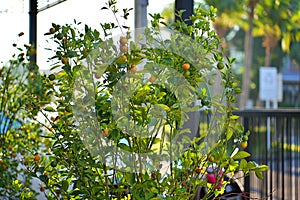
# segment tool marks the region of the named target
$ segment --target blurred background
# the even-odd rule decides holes
[[[267,106],[299,108],[300,104],[300,33],[300,0],[294,0],[184,0],[118,0],[119,9],[128,8],[134,8],[128,21],[121,23],[131,27],[139,27],[147,25],[150,19],[149,13],[161,13],[168,24],[175,20],[175,10],[186,9],[186,17],[192,13],[194,8],[200,7],[207,8],[211,5],[217,8],[216,18],[212,26],[222,40],[222,44],[228,55],[237,59],[232,69],[240,81],[242,92],[239,98],[239,108],[263,107]],[[7,62],[15,51],[12,44],[37,43],[37,62],[41,69],[46,70],[50,68],[47,59],[50,53],[45,49],[50,47],[43,34],[48,32],[52,22],[57,24],[74,23],[74,19],[95,28],[100,28],[100,22],[115,21],[114,16],[110,13],[101,9],[107,1],[103,0],[88,0],[84,1],[72,0],[0,0],[0,21],[1,29],[0,36],[1,48],[0,61],[3,63]],[[259,72],[261,66],[274,67],[278,76],[276,80],[277,86],[277,100],[268,105],[260,98],[259,87],[260,87]],[[33,2],[37,2],[36,29],[36,36],[35,41],[30,40],[30,19],[29,14],[32,9],[29,4]],[[24,36],[18,37],[19,32],[24,32]]]

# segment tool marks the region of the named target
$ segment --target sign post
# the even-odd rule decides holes
[[[271,102],[273,102],[273,108],[277,108],[278,91],[277,84],[278,81],[277,68],[273,67],[262,67],[260,68],[259,87],[259,92],[260,98],[266,102],[265,106],[268,110],[269,109],[271,108]],[[271,142],[270,125],[270,117],[267,117],[267,149],[269,150],[271,146],[270,147]]]

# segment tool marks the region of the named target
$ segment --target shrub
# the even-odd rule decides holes
[[[0,90],[0,172],[0,199],[33,199],[37,194],[35,190],[31,188],[33,176],[28,171],[29,167],[33,171],[37,172],[37,162],[34,161],[34,154],[43,153],[50,141],[45,138],[41,138],[42,134],[42,130],[38,124],[31,120],[36,117],[42,103],[48,100],[43,88],[42,82],[42,78],[35,63],[28,61],[35,49],[31,46],[25,45],[25,50],[14,44],[19,52],[8,62],[0,68],[0,79],[1,83]],[[35,107],[29,102],[34,102]]]
[[[37,110],[47,121],[38,123],[47,129],[45,133],[51,144],[49,152],[42,159],[34,156],[28,172],[41,181],[41,192],[45,193],[48,199],[193,199],[199,187],[208,189],[203,199],[207,199],[223,195],[225,186],[232,180],[224,180],[225,176],[232,177],[236,171],[242,171],[246,177],[252,170],[262,179],[261,172],[267,170],[266,166],[245,160],[250,154],[240,147],[245,147],[249,132],[245,132],[238,120],[238,116],[233,115],[235,96],[240,90],[231,72],[231,66],[235,59],[224,56],[220,44],[220,40],[210,26],[210,21],[215,17],[215,9],[211,7],[207,10],[199,7],[191,18],[192,26],[179,20],[167,26],[159,14],[153,14],[150,27],[132,31],[126,26],[111,22],[102,24],[102,32],[85,25],[81,31],[81,24],[75,21],[75,26],[53,24],[48,34],[57,46],[51,51],[55,54],[49,59],[53,63],[51,75],[39,76],[41,90],[47,100],[42,100],[29,98],[26,102],[31,118],[36,119]],[[114,1],[109,1],[103,12],[110,9],[118,19],[119,12]],[[117,29],[121,29],[123,33],[120,37],[111,34]],[[122,15],[126,20],[131,9],[124,9]],[[206,117],[208,121],[196,121],[199,114]]]

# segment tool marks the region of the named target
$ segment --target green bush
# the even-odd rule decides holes
[[[27,137],[38,132],[40,126],[44,127],[43,138],[37,133],[35,141],[47,142],[44,151],[39,143],[34,146],[28,146],[30,153],[26,158],[32,158],[26,169],[28,176],[38,178],[41,182],[41,191],[50,199],[193,199],[199,186],[207,188],[207,192],[203,200],[222,195],[225,187],[230,181],[225,181],[224,177],[228,175],[233,176],[235,172],[242,171],[246,177],[253,170],[258,177],[262,178],[261,172],[267,169],[265,165],[260,166],[253,162],[244,160],[251,155],[242,149],[247,147],[248,132],[245,132],[238,120],[238,116],[233,115],[235,96],[240,90],[231,72],[231,66],[235,59],[225,57],[220,46],[220,40],[209,24],[216,14],[212,7],[208,10],[199,7],[191,18],[192,26],[178,20],[170,25],[164,24],[163,19],[159,14],[152,15],[151,25],[143,29],[131,31],[128,27],[112,22],[101,24],[102,31],[96,30],[86,25],[81,29],[81,23],[75,22],[75,26],[53,24],[47,36],[56,44],[56,48],[52,49],[53,55],[50,59],[53,64],[51,74],[42,76],[38,75],[31,84],[27,84],[25,88],[33,95],[23,99],[20,105],[26,106],[26,113],[36,124],[26,123],[26,126],[36,125],[38,129],[30,128]],[[199,112],[209,118],[208,126],[203,126],[203,122],[195,125],[201,129],[199,134],[188,125],[193,114]],[[115,1],[109,1],[103,12],[112,11],[117,19],[119,14],[126,20],[131,9],[124,9],[122,14],[117,10]],[[117,28],[124,33],[120,36],[111,35]],[[45,117],[45,122],[35,118],[38,113]],[[47,152],[36,157],[33,152]],[[12,142],[16,142],[18,138],[12,138]],[[7,145],[7,139],[2,143]],[[4,155],[9,155],[7,150]]]
[[[38,193],[31,188],[32,179],[35,175],[28,173],[28,169],[37,170],[37,163],[34,159],[35,155],[42,154],[45,150],[45,145],[48,145],[50,141],[41,137],[43,132],[39,124],[31,120],[36,117],[40,108],[39,103],[48,100],[44,92],[42,84],[42,78],[35,63],[29,61],[30,56],[34,53],[33,47],[25,45],[25,49],[16,46],[19,53],[15,55],[11,60],[0,68],[0,79],[1,83],[0,90],[0,172],[0,199],[33,199]],[[35,107],[32,106],[31,102],[34,102]]]

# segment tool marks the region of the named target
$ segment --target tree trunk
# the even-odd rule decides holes
[[[273,49],[276,47],[279,40],[280,39],[276,32],[266,32],[264,38],[262,45],[264,48],[265,46],[265,66],[271,66],[271,62],[272,54]]]
[[[266,47],[265,50],[265,66],[267,67],[271,66],[271,54],[272,56],[271,52],[273,50],[269,47]]]
[[[249,0],[248,7],[249,9],[247,15],[248,13],[248,18],[249,28],[246,32],[245,39],[245,44],[244,48],[245,56],[245,70],[243,75],[242,88],[242,92],[240,98],[240,109],[244,109],[246,107],[249,96],[250,90],[249,85],[250,87],[251,77],[252,58],[253,56],[253,25],[254,13],[254,9],[256,5],[256,1],[254,0]]]

